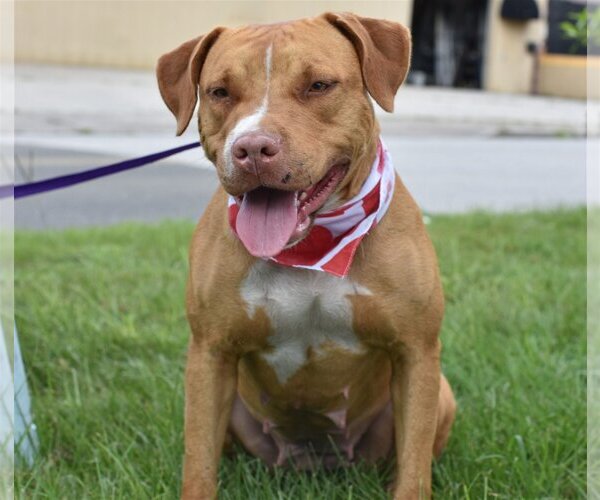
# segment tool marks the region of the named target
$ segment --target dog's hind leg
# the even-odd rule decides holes
[[[376,418],[369,427],[356,446],[356,458],[363,460],[368,463],[376,463],[378,460],[388,458],[392,451],[392,443],[394,438],[393,415],[390,402]],[[434,457],[439,458],[448,441],[455,416],[456,404],[452,390],[445,376],[442,373],[440,383],[436,435],[433,448]]]
[[[355,450],[356,459],[364,461],[370,464],[375,464],[379,460],[389,458],[393,452],[394,434],[394,424],[392,406],[390,401],[372,422],[367,429],[357,444]]]
[[[269,426],[261,423],[252,416],[239,396],[237,395],[233,404],[232,412],[229,427],[229,431],[234,439],[241,444],[244,449],[252,455],[258,457],[268,465],[273,466],[276,462],[278,454],[278,448],[274,440],[271,436]]]
[[[439,458],[449,438],[450,432],[454,421],[456,410],[456,402],[451,388],[445,376],[442,373],[440,384],[437,427],[433,450],[434,458]]]

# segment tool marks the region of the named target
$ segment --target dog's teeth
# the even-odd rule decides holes
[[[301,192],[303,193],[300,193],[299,198],[302,202],[303,201],[307,198],[307,194],[306,192]]]

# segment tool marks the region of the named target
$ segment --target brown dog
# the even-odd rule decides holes
[[[394,499],[411,499],[431,495],[431,457],[440,453],[448,437],[456,408],[451,390],[440,370],[440,344],[438,337],[443,314],[443,297],[435,254],[425,230],[420,211],[398,177],[384,216],[353,249],[348,273],[296,268],[277,259],[301,247],[310,254],[318,220],[358,196],[383,162],[378,129],[369,95],[388,112],[393,108],[394,97],[408,70],[410,54],[410,32],[400,24],[345,14],[328,13],[316,18],[278,24],[231,29],[219,28],[187,42],[159,59],[157,77],[163,100],[176,117],[178,135],[186,129],[200,95],[199,130],[205,154],[215,165],[222,185],[199,222],[191,247],[186,309],[192,332],[186,373],[185,456],[182,496],[185,500],[216,497],[217,470],[224,443],[233,439],[270,465],[290,464],[299,468],[313,467],[317,461],[327,467],[397,456],[397,475],[393,490]]]

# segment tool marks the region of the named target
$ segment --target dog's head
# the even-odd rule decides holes
[[[240,207],[236,229],[250,254],[263,257],[276,255],[287,245],[297,242],[306,235],[316,212],[354,195],[366,177],[375,153],[378,130],[368,93],[385,110],[392,111],[395,94],[407,74],[410,56],[410,33],[404,26],[393,22],[359,17],[352,14],[327,13],[320,17],[281,24],[250,26],[238,29],[216,28],[208,34],[189,41],[160,58],[157,69],[158,82],[163,99],[176,118],[178,136],[188,127],[199,95],[199,136],[206,155],[215,165],[223,188],[238,200]]]

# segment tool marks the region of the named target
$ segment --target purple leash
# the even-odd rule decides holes
[[[4,185],[0,186],[0,199],[11,197],[17,199],[67,187],[84,182],[143,166],[187,150],[201,146],[199,142],[196,142],[144,156],[80,172],[23,184],[15,185]]]

